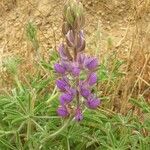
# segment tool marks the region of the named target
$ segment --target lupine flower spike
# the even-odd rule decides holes
[[[94,86],[97,82],[97,79],[96,70],[98,66],[98,62],[97,58],[90,57],[86,55],[83,53],[85,48],[86,43],[85,41],[83,29],[84,23],[84,16],[82,3],[78,1],[74,0],[68,0],[65,5],[64,10],[62,32],[66,41],[66,43],[61,43],[58,49],[60,60],[54,65],[54,69],[55,71],[59,76],[59,77],[56,82],[56,84],[61,94],[59,98],[60,102],[60,106],[57,110],[58,115],[62,117],[69,117],[67,116],[72,115],[74,116],[76,121],[80,121],[84,118],[83,117],[82,111],[84,107],[87,107],[91,109],[96,109],[100,104],[100,99],[97,98],[91,91]],[[70,108],[74,108],[74,110],[70,110]]]

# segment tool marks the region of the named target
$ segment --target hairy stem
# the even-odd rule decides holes
[[[14,78],[15,78],[15,81],[17,85],[21,92],[22,91],[23,91],[22,85],[21,84],[18,78],[18,77],[17,73]]]
[[[71,118],[69,119],[68,119],[60,129],[53,133],[45,137],[41,142],[42,143],[43,143],[50,139],[51,138],[52,138],[60,134],[63,130],[67,128],[70,123],[73,119]]]

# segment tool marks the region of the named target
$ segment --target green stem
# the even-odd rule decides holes
[[[45,137],[41,142],[43,143],[50,139],[51,138],[52,138],[60,134],[63,130],[67,128],[70,123],[73,119],[71,118],[72,119],[68,119],[60,129],[53,133]]]
[[[31,119],[29,118],[27,125],[27,141],[31,140],[30,139],[31,133]],[[32,150],[32,146],[30,142],[29,143],[29,149]]]
[[[70,150],[70,146],[68,136],[67,139],[67,150]]]
[[[0,138],[9,134],[15,134],[17,132],[15,131],[1,131],[0,129],[0,135],[1,133]]]
[[[31,116],[34,116],[34,107],[35,103],[36,95],[35,91],[31,91],[32,96],[31,100],[29,97],[28,107],[29,117],[27,124],[27,140],[29,143],[29,149],[32,150],[33,149],[32,146],[32,142],[30,141],[32,132],[32,121]]]
[[[18,78],[18,75],[15,75],[14,79],[15,77],[15,81],[17,85],[20,90],[20,91],[24,91],[23,90],[22,86]]]
[[[57,87],[56,85],[50,97],[46,102],[48,104],[54,99],[58,96],[58,91],[57,93],[56,91]],[[55,93],[56,92],[56,95]]]

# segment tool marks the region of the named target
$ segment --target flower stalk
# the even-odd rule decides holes
[[[50,139],[55,137],[61,133],[61,132],[67,128],[73,119],[71,118],[70,118],[67,120],[66,121],[64,124],[60,129],[53,133],[47,136],[45,136],[45,138],[40,142],[43,143]]]
[[[68,0],[65,4],[64,8],[63,19],[62,33],[63,33],[65,40],[65,42],[61,43],[58,49],[60,60],[54,66],[55,72],[57,73],[58,77],[56,84],[61,94],[59,98],[60,101],[60,105],[57,111],[58,115],[62,117],[74,116],[77,121],[79,121],[83,119],[83,115],[82,110],[86,107],[87,107],[91,109],[95,109],[100,105],[100,101],[96,96],[96,94],[92,93],[92,90],[97,82],[97,78],[96,71],[98,66],[98,62],[97,58],[92,57],[85,54],[84,53],[86,43],[84,35],[84,30],[83,30],[85,22],[83,7],[82,3],[76,0]]]

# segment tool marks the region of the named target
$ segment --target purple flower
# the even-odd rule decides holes
[[[57,110],[58,115],[62,117],[66,117],[70,114],[69,113],[66,107],[64,106],[60,106]]]
[[[77,121],[81,121],[83,119],[83,115],[80,108],[77,108],[75,114],[75,120]]]
[[[80,69],[76,63],[73,63],[72,65],[71,72],[73,76],[79,76],[80,72]]]
[[[92,109],[96,109],[100,104],[100,100],[95,98],[89,98],[86,102],[88,108]]]
[[[75,96],[76,92],[76,89],[74,89],[70,87],[66,87],[66,91],[71,95]]]
[[[82,86],[80,86],[80,93],[84,98],[88,98],[91,93],[90,90]]]
[[[59,89],[60,89],[60,93],[61,93],[59,98],[61,106],[58,108],[57,112],[59,116],[66,117],[70,115],[70,116],[74,116],[76,121],[80,121],[83,119],[82,108],[79,106],[85,107],[85,106],[92,109],[96,109],[99,105],[100,104],[100,100],[93,95],[91,90],[93,86],[97,81],[97,77],[96,73],[95,73],[98,66],[98,60],[95,58],[86,56],[83,52],[84,48],[85,50],[86,43],[83,30],[83,26],[85,21],[84,18],[83,10],[82,5],[78,0],[74,0],[74,2],[70,4],[70,1],[66,2],[64,9],[63,22],[63,24],[62,31],[65,37],[65,41],[63,41],[62,45],[61,43],[58,49],[60,59],[58,64],[57,62],[54,66],[55,71],[61,76],[61,78],[56,80],[56,84]],[[80,12],[80,14],[77,13]],[[73,113],[73,115],[70,114]]]
[[[66,69],[65,71],[65,69],[61,64],[57,63],[54,65],[54,68],[56,72],[61,74],[65,74]]]
[[[98,67],[98,62],[97,58],[93,58],[89,57],[90,58],[86,58],[85,63],[85,68],[86,66],[89,70],[93,70],[96,69],[97,65]]]
[[[96,72],[95,74],[94,72],[90,74],[88,78],[88,83],[91,87],[92,86],[97,82],[97,77]]]
[[[61,65],[64,67],[67,72],[70,72],[71,68],[70,63],[67,61],[61,61]]]
[[[61,90],[63,91],[67,90],[66,89],[69,85],[67,81],[65,80],[67,79],[62,78],[64,79],[58,79],[56,82],[57,87]]]
[[[72,101],[74,97],[73,94],[65,93],[63,93],[60,97],[60,101],[61,105],[64,105]]]

